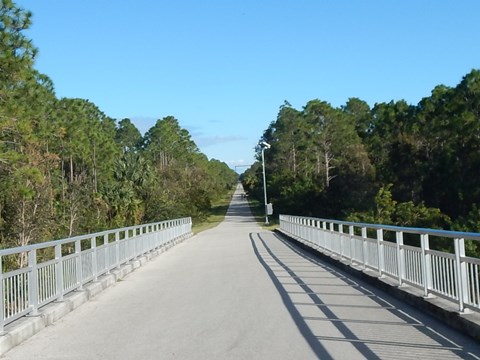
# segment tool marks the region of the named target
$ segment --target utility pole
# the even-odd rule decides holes
[[[263,178],[264,196],[265,216],[265,224],[269,225],[268,212],[267,191],[266,186],[266,181],[265,164],[264,153],[265,149],[268,149],[272,146],[263,140],[260,144],[262,148],[262,158]]]

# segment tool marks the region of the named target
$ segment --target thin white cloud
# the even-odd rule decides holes
[[[245,140],[246,139],[245,137],[237,136],[231,135],[233,136],[199,136],[194,138],[195,143],[200,147],[206,147],[215,145],[228,143]]]

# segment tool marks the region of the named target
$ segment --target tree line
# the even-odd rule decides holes
[[[472,70],[454,87],[439,85],[416,105],[412,105],[403,100],[375,104],[372,108],[359,98],[350,98],[344,106],[334,107],[327,102],[316,99],[310,101],[299,111],[286,102],[281,106],[277,117],[263,133],[261,140],[271,144],[271,148],[264,151],[269,199],[274,205],[276,212],[335,219],[418,227],[426,227],[478,232],[480,228],[480,70]],[[261,199],[263,186],[261,177],[260,148],[257,148],[257,162],[243,175],[242,180],[247,191]]]
[[[101,230],[186,216],[201,218],[208,215],[212,202],[230,190],[238,176],[226,164],[214,159],[210,160],[200,152],[187,130],[181,128],[177,119],[171,116],[160,119],[143,137],[130,119],[115,120],[107,116],[92,102],[83,99],[55,97],[53,81],[33,68],[37,50],[23,32],[31,26],[31,13],[18,7],[10,0],[1,0],[0,9],[0,247],[22,246],[37,242]]]

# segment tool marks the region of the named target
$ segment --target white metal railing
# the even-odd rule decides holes
[[[0,250],[0,308],[2,312],[0,316],[0,333],[4,331],[4,326],[25,315],[37,315],[40,307],[57,300],[61,301],[64,295],[74,290],[80,290],[86,283],[97,280],[100,275],[109,273],[113,269],[117,268],[142,255],[160,248],[172,241],[190,235],[192,223],[190,217],[106,231],[59,240],[46,242],[27,246]]]
[[[419,228],[413,228],[374,224],[368,224],[286,215],[280,215],[280,231],[332,257],[338,257],[360,266],[377,272],[379,276],[387,276],[395,279],[399,285],[407,284],[422,289],[425,297],[433,295],[440,296],[457,303],[459,312],[464,312],[466,308],[480,312],[480,259],[465,255],[465,240],[480,241],[480,233],[471,233]],[[440,241],[452,247],[452,253],[432,249]],[[408,238],[409,244],[404,244],[404,238]]]

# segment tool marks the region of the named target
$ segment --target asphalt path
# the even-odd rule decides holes
[[[225,219],[219,226],[199,234],[170,249],[55,323],[4,355],[5,359],[262,359],[480,359],[480,347],[475,342],[409,307],[321,262],[269,231],[263,230],[255,223],[240,185],[234,195]]]

